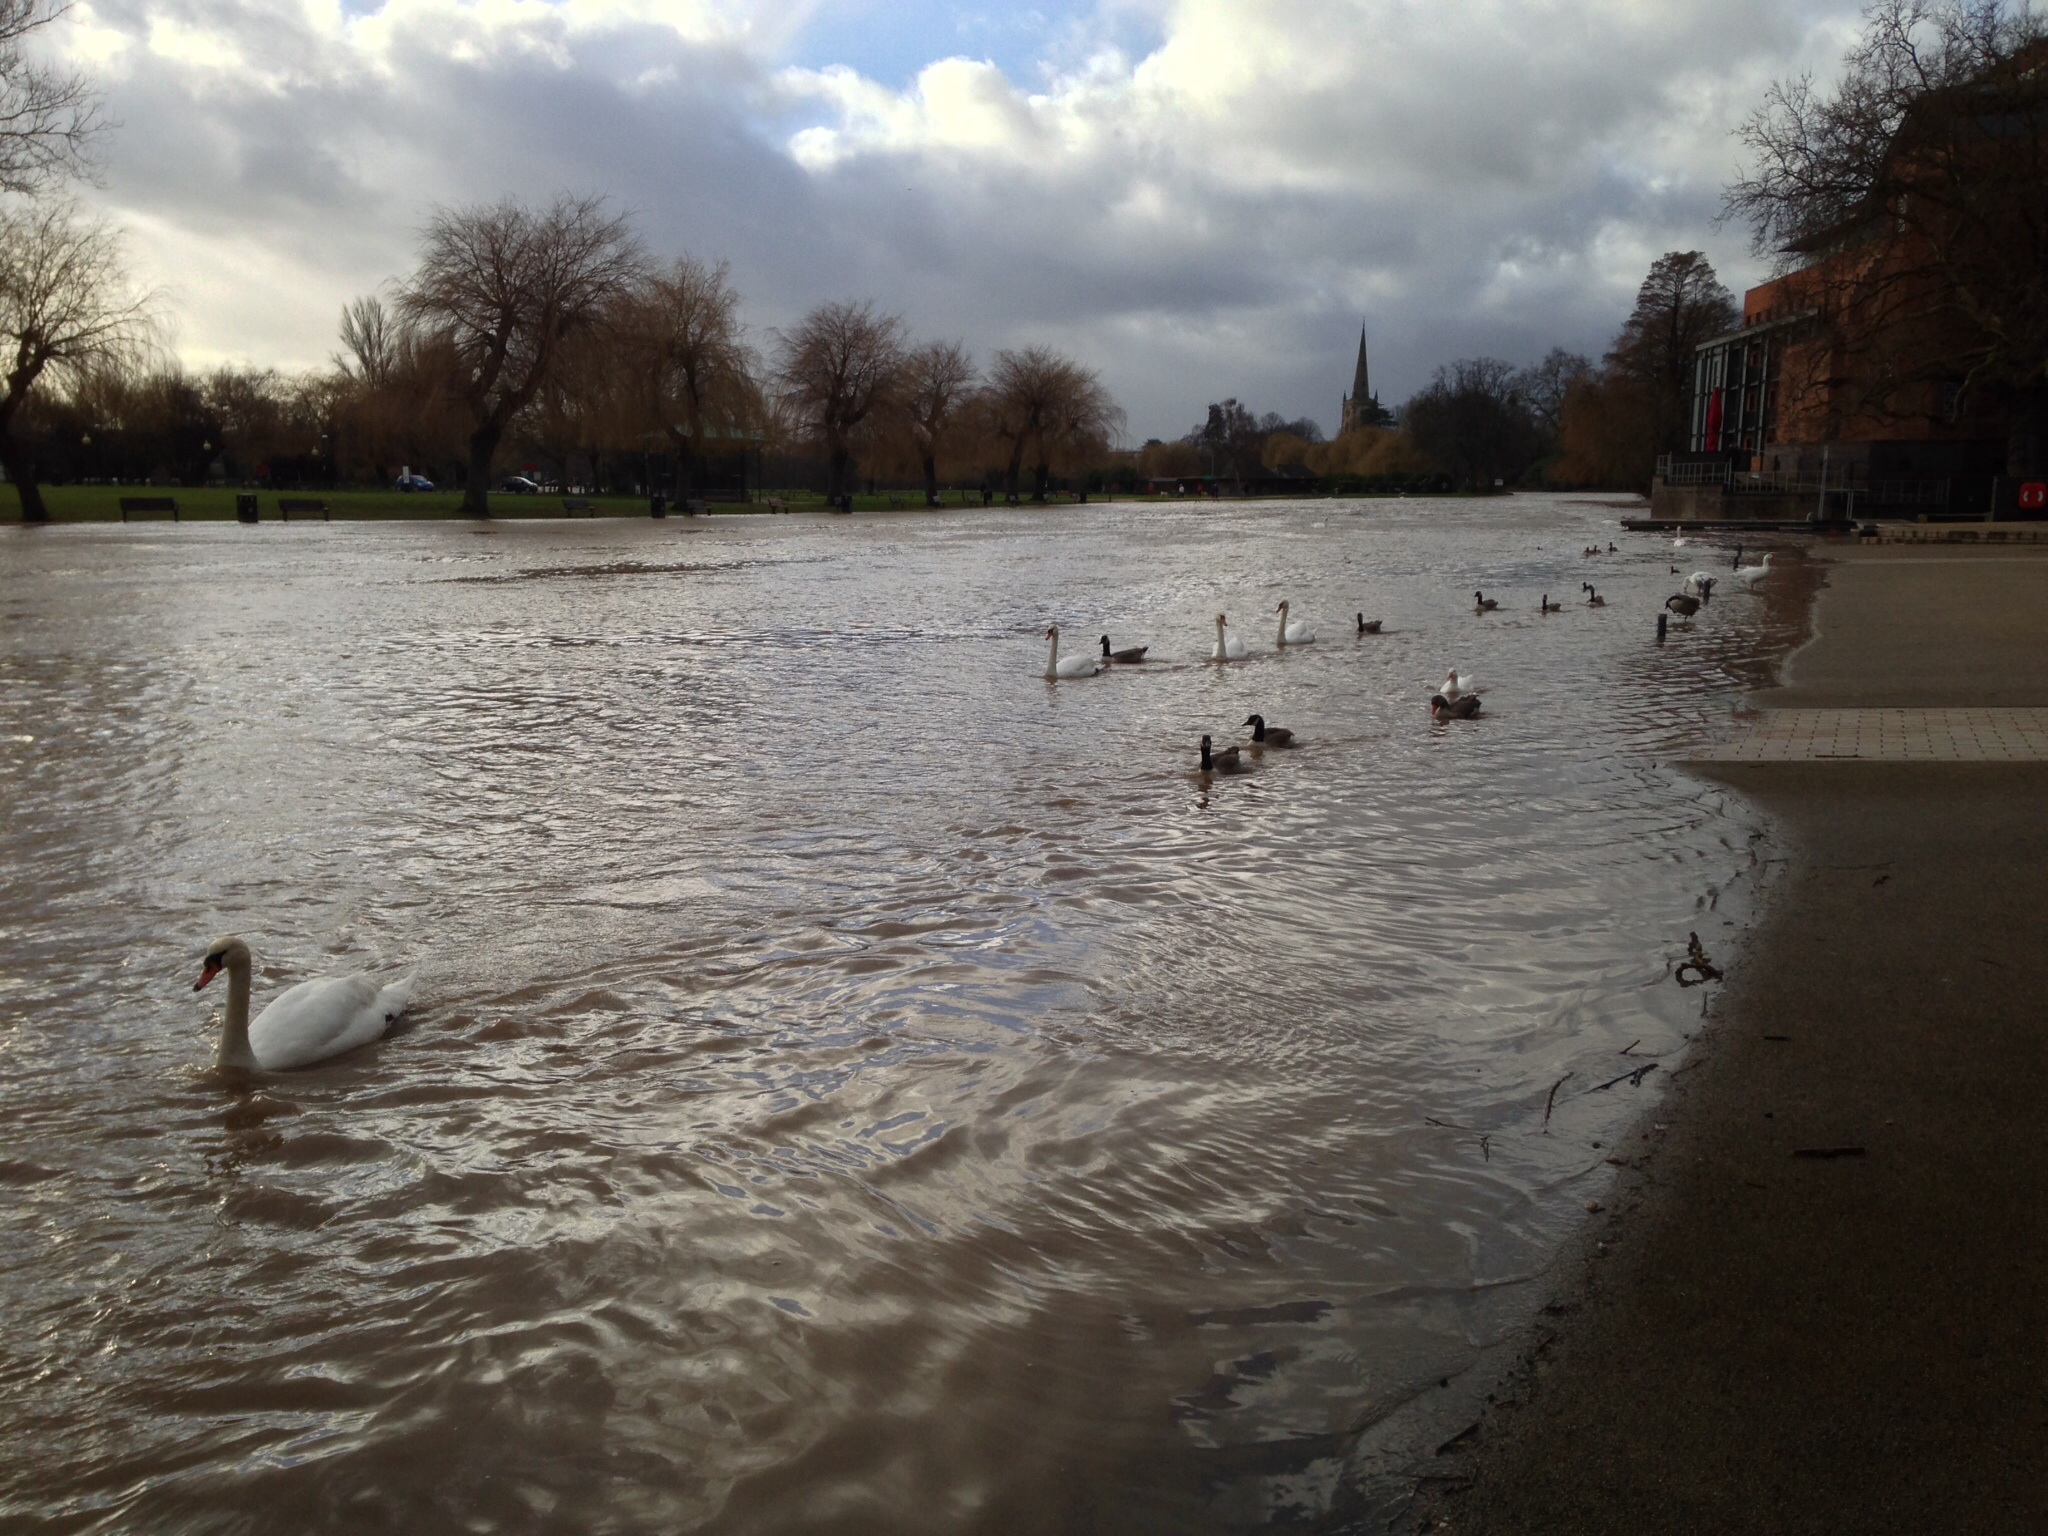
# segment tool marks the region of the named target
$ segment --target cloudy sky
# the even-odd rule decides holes
[[[310,367],[328,356],[341,303],[405,270],[418,226],[434,204],[598,190],[632,211],[651,249],[730,260],[758,338],[823,298],[877,298],[923,336],[962,337],[978,351],[1043,341],[1097,365],[1130,413],[1133,439],[1184,432],[1222,395],[1332,426],[1364,318],[1382,399],[1405,399],[1443,360],[1482,352],[1526,363],[1554,345],[1602,351],[1651,259],[1668,248],[1706,248],[1733,288],[1758,275],[1739,230],[1714,227],[1720,188],[1737,164],[1730,132],[1776,75],[1833,67],[1853,31],[1856,5],[1835,0],[1047,0],[1036,7],[888,0],[81,0],[55,43],[103,81],[112,118],[99,197],[128,230],[138,275],[166,291],[185,359]]]

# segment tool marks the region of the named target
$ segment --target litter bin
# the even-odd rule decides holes
[[[667,513],[666,497],[661,492],[655,492],[650,497],[650,514],[652,518],[661,519],[666,517]]]
[[[240,523],[253,524],[259,522],[257,494],[252,493],[237,493],[235,500],[237,518]]]

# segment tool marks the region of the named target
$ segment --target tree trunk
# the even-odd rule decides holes
[[[1021,432],[1015,441],[1006,469],[1004,488],[1007,501],[1014,504],[1018,499],[1020,474],[1026,443],[1025,437]]]
[[[1033,501],[1039,503],[1045,503],[1048,499],[1050,475],[1049,464],[1042,461],[1034,467],[1034,484]]]
[[[935,455],[929,452],[921,455],[927,506],[935,507],[940,505],[937,480]]]
[[[2008,441],[2007,474],[2018,482],[2048,480],[2048,385],[2035,385],[2017,390],[2014,399]]]
[[[467,514],[480,517],[489,517],[489,491],[495,455],[502,433],[502,426],[487,421],[472,433],[469,443],[469,470],[461,509]]]
[[[828,478],[827,491],[828,499],[835,504],[847,490],[851,457],[848,447],[842,441],[830,445],[828,457]]]
[[[15,486],[20,501],[21,515],[23,523],[45,523],[50,519],[36,480],[35,458],[31,450],[14,436],[10,423],[0,424],[0,467],[4,467],[8,480]]]

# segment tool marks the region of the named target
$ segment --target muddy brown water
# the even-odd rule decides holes
[[[1464,1369],[1501,1325],[1491,1299],[1538,1275],[1604,1177],[1601,1150],[1657,1083],[1593,1091],[1623,1049],[1674,1060],[1698,1001],[1670,980],[1691,929],[1721,943],[1756,866],[1754,815],[1665,763],[1713,729],[1799,633],[1797,602],[1726,591],[1660,649],[1651,642],[1671,563],[1726,566],[1728,552],[1616,532],[1616,506],[1525,496],[1497,503],[1377,502],[644,523],[61,527],[0,535],[0,843],[8,876],[0,896],[0,1513],[12,1529],[80,1531],[472,1531],[1224,1531],[1319,1520],[1357,1494],[1360,1435]],[[209,1066],[217,998],[190,991],[203,945],[232,930],[257,949],[257,995],[332,969],[416,965],[419,1005],[400,1034],[317,1070],[247,1080]],[[1254,709],[1301,737],[1239,779],[1195,774],[1197,738],[1237,739]],[[1059,685],[1042,679],[1049,621],[1074,645],[1150,643],[1148,664]],[[1424,701],[1452,663],[1487,690],[1480,721],[1432,726]],[[1276,654],[1273,606],[1284,595],[1319,641]],[[1253,646],[1247,662],[1206,663],[1218,610]]]

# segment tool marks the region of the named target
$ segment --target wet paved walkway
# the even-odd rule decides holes
[[[1919,762],[2048,762],[2048,708],[1989,708],[1789,708],[1763,711],[1733,738],[1694,755],[1697,762],[1774,762],[1840,760]]]

